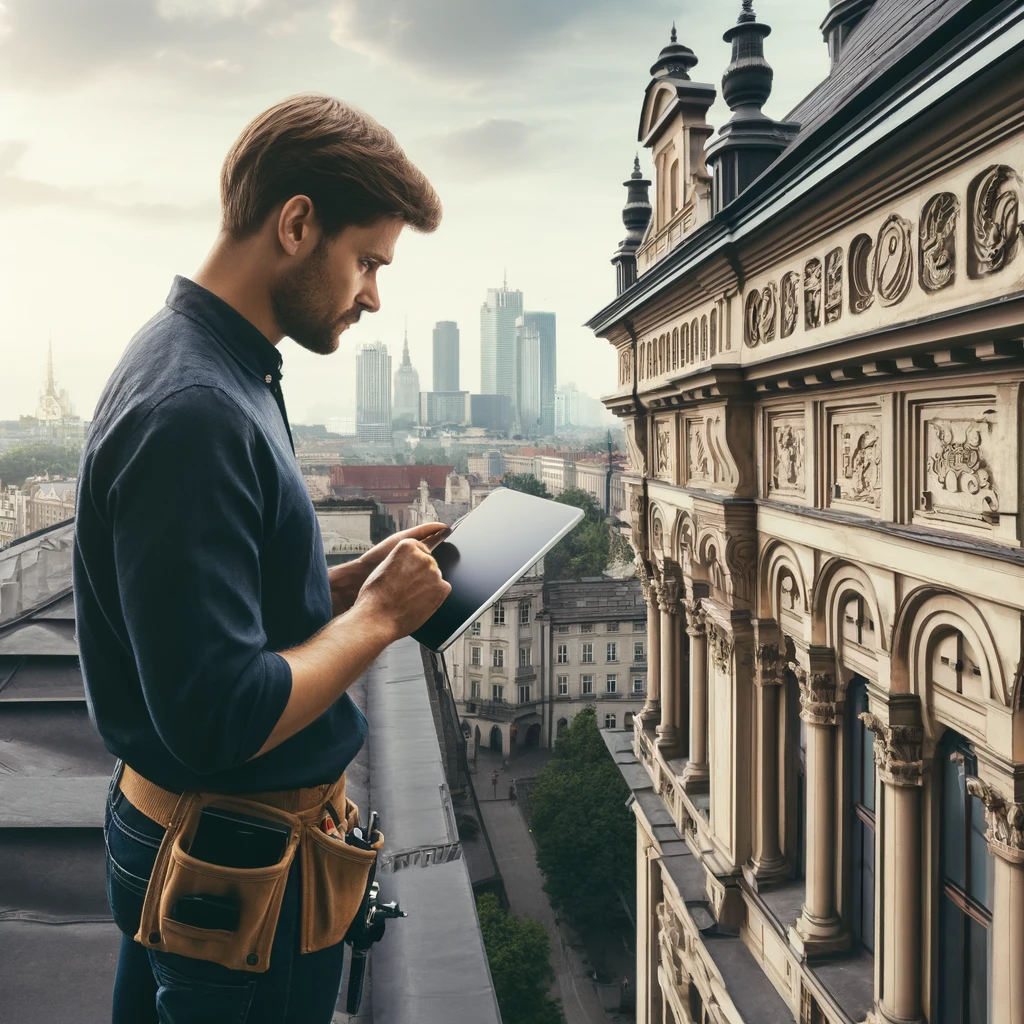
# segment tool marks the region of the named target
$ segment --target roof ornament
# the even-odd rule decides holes
[[[642,178],[642,173],[640,167],[638,152],[635,156],[633,171],[632,170],[631,178],[636,179]]]
[[[670,38],[670,43],[677,43],[677,32],[675,23],[673,20]]]
[[[756,22],[756,16],[752,6],[753,0],[742,0],[742,10],[739,16],[737,24],[741,24],[747,22]]]

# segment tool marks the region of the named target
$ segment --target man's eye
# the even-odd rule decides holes
[[[375,265],[374,261],[370,259],[363,259],[360,261],[367,270],[373,269]]]

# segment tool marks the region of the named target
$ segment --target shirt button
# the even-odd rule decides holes
[[[269,384],[272,382],[272,376],[268,373],[265,377],[265,382]]]

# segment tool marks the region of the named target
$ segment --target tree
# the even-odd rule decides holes
[[[551,495],[546,485],[532,474],[506,474],[502,479],[504,484],[511,489],[513,489],[536,496],[550,499]]]
[[[66,476],[74,476],[78,472],[81,450],[77,445],[34,442],[9,449],[0,455],[0,482],[21,486],[28,477],[47,474]]]
[[[633,893],[635,884],[635,822],[625,803],[630,793],[600,735],[593,706],[581,711],[558,739],[554,755],[538,776],[531,793],[532,828],[537,848],[537,863],[546,877],[545,887],[553,906],[569,915],[583,932],[628,925],[628,919],[620,899],[620,893]]]
[[[547,993],[555,975],[550,963],[550,940],[542,925],[535,921],[512,917],[501,907],[495,895],[488,893],[480,896],[477,902],[478,916],[503,1024],[566,1024],[558,1002],[549,998]]]
[[[555,500],[561,503],[574,506],[584,511],[584,519],[545,557],[545,575],[551,579],[579,579],[586,576],[601,576],[608,565],[610,550],[609,527],[605,520],[603,510],[590,493],[578,488],[567,488]]]

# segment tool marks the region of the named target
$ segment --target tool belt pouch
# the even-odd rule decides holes
[[[301,953],[308,953],[334,945],[342,941],[362,902],[371,868],[384,844],[384,836],[377,830],[372,850],[364,850],[347,844],[322,832],[317,823],[306,823],[301,844],[303,891],[302,938]],[[346,798],[344,831],[349,831],[359,824],[358,807]]]
[[[231,969],[262,973],[269,968],[271,948],[289,871],[303,834],[300,819],[295,815],[261,804],[220,795],[206,799],[198,793],[185,793],[161,843],[145,897],[139,932],[134,938],[145,947],[218,963]],[[229,810],[253,814],[290,825],[292,830],[283,858],[273,866],[256,868],[227,867],[199,860],[188,855],[202,809],[208,803]],[[234,931],[199,927],[174,920],[170,913],[180,897],[199,893],[232,897],[239,905],[239,923]]]

